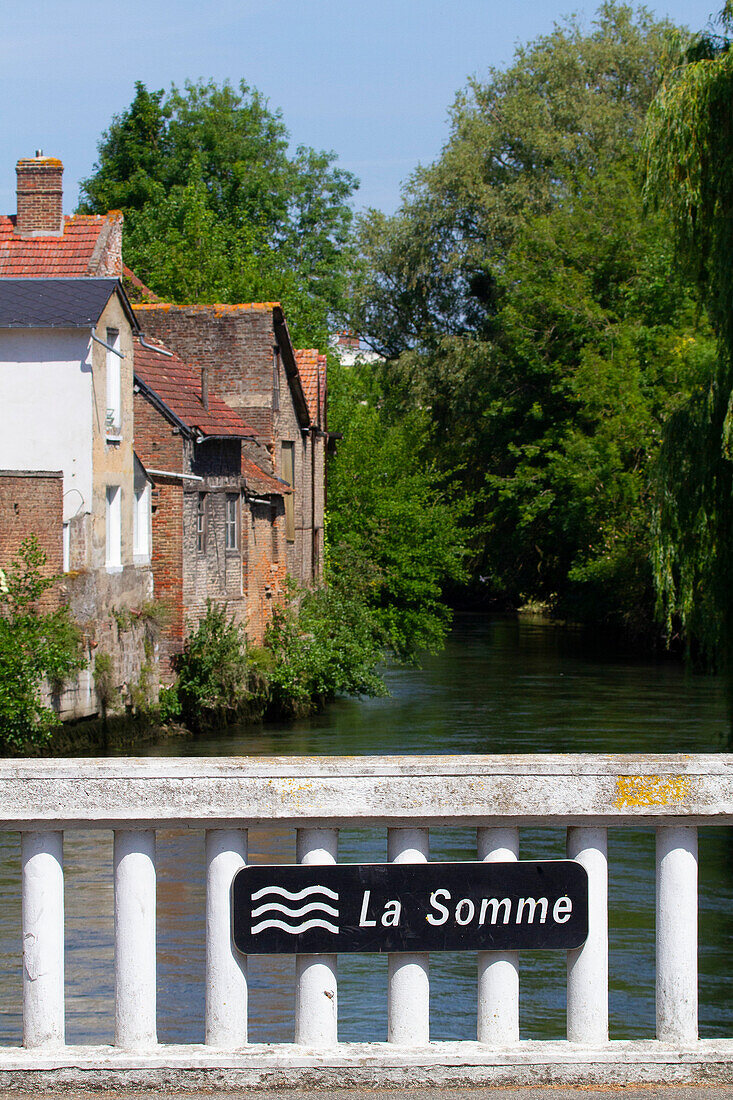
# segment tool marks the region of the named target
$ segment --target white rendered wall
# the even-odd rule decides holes
[[[0,333],[0,469],[31,470],[64,470],[64,521],[79,513],[92,511],[92,375],[89,331],[85,330],[43,329],[2,329]]]

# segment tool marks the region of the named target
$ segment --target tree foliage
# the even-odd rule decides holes
[[[351,215],[349,199],[356,187],[355,177],[335,165],[335,155],[300,146],[290,154],[288,132],[279,113],[272,111],[262,95],[242,81],[238,87],[210,82],[151,92],[139,81],[131,107],[114,119],[100,141],[98,162],[92,175],[82,183],[79,211],[93,214],[119,208],[125,213],[125,258],[136,274],[161,296],[178,301],[218,301],[281,300],[293,321],[296,337],[325,344],[329,319],[343,312]]]
[[[343,367],[336,361],[328,367],[332,397],[329,413],[331,428],[345,433],[329,466],[328,521],[329,570],[335,581],[356,593],[375,616],[383,642],[401,659],[410,659],[421,649],[437,650],[442,644],[451,616],[443,598],[445,586],[465,581],[465,532],[463,524],[471,505],[467,499],[457,500],[449,478],[426,456],[427,418],[418,410],[391,418],[381,404],[378,375],[368,366]]]
[[[654,95],[672,27],[621,3],[604,3],[588,32],[573,18],[517,52],[512,66],[470,83],[453,105],[449,139],[438,162],[415,173],[395,218],[370,213],[360,227],[366,261],[358,293],[356,322],[372,335],[375,346],[389,357],[383,379],[390,408],[426,413],[432,454],[440,471],[454,467],[460,454],[463,488],[476,498],[473,573],[488,595],[513,604],[538,600],[571,617],[616,623],[635,633],[648,631],[653,609],[650,551],[650,474],[665,420],[685,401],[709,353],[710,336],[689,284],[676,270],[664,213],[644,217],[640,147],[645,115]]]
[[[670,632],[679,622],[705,659],[733,671],[733,371],[733,135],[731,107],[733,100],[733,53],[729,36],[733,28],[733,5],[728,1],[719,19],[720,34],[712,28],[676,50],[665,79],[649,112],[645,140],[647,198],[671,216],[677,253],[683,267],[697,283],[707,307],[716,336],[716,357],[705,376],[667,427],[659,468],[659,499],[655,527],[655,578]]]
[[[48,611],[43,608],[42,597],[55,583],[55,578],[46,576],[46,557],[34,535],[23,542],[16,560],[5,570],[0,570],[0,748],[6,752],[16,752],[47,742],[60,723],[55,713],[43,703],[41,691],[44,681],[57,686],[83,666],[78,632],[64,606]]]
[[[301,717],[315,712],[338,695],[379,696],[387,692],[377,669],[383,657],[382,635],[375,615],[351,585],[344,583],[342,578],[332,578],[331,585],[294,594],[296,598],[285,606],[275,609],[266,634],[266,651],[270,659],[268,669],[269,712],[278,717]]]

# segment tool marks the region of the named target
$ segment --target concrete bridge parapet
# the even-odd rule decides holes
[[[733,1083],[733,1037],[699,1040],[697,1028],[697,828],[733,822],[733,773],[726,755],[591,755],[57,760],[0,762],[0,795],[4,829],[22,833],[23,1047],[1,1049],[0,1088],[23,1084],[145,1088],[451,1088]],[[233,875],[247,864],[247,828],[269,824],[296,829],[298,861],[305,865],[336,864],[339,827],[388,829],[388,857],[394,863],[426,862],[431,826],[475,826],[478,861],[516,862],[522,825],[566,826],[568,858],[584,866],[588,881],[588,936],[582,946],[567,952],[567,1039],[554,1041],[519,1040],[517,951],[479,951],[476,1042],[430,1042],[428,956],[392,955],[389,967],[387,1042],[339,1043],[336,955],[301,955],[297,958],[293,1044],[249,1044],[246,962],[232,946],[230,899]],[[109,1047],[66,1045],[64,1023],[63,833],[89,827],[114,831],[115,1043]],[[157,1043],[155,830],[180,826],[205,830],[207,871],[206,931],[207,943],[205,1043],[176,1046]],[[652,824],[657,830],[656,1036],[636,1041],[608,1040],[607,829]]]

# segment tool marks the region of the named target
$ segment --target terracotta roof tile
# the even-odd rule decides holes
[[[256,433],[243,422],[240,416],[215,394],[209,394],[208,409],[204,407],[201,397],[201,375],[185,363],[176,354],[165,355],[144,347],[137,342],[135,349],[134,369],[136,377],[158,397],[188,429],[210,436],[254,437]],[[164,348],[158,341],[147,340],[159,347]]]
[[[98,240],[110,217],[120,217],[114,211],[109,215],[74,215],[65,217],[63,234],[56,236],[20,238],[15,235],[15,216],[0,215],[0,277],[77,277],[86,275]]]
[[[265,495],[284,495],[292,492],[292,488],[280,479],[266,473],[250,458],[242,456],[242,473],[245,479],[247,487],[251,491]]]
[[[322,425],[324,419],[326,384],[326,356],[319,353],[317,349],[296,349],[294,353],[304,393],[309,409],[311,420]]]

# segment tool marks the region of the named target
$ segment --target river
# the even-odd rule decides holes
[[[317,717],[291,725],[234,729],[221,736],[149,746],[146,755],[183,755],[568,752],[718,752],[728,748],[725,700],[719,680],[693,675],[673,662],[643,662],[610,652],[584,635],[537,620],[460,616],[443,654],[426,659],[420,669],[388,669],[388,699],[338,701]],[[67,1042],[111,1042],[114,1023],[113,990],[112,846],[110,833],[69,833],[65,841],[67,1010]],[[200,832],[162,831],[158,839],[158,1013],[160,1042],[203,1041],[204,909],[203,836]],[[648,829],[609,831],[610,1037],[654,1037],[654,833]],[[729,1035],[733,965],[733,845],[730,830],[715,827],[700,829],[700,1036]],[[17,1045],[21,1037],[19,841],[16,834],[2,834],[0,844],[0,1043]],[[386,959],[378,956],[342,956],[339,960],[339,1035],[345,1041],[386,1038]],[[565,958],[560,952],[523,952],[520,963],[520,1017],[522,1038],[563,1038],[565,1023]],[[445,953],[431,958],[431,1033],[433,1038],[475,1038],[476,956]],[[253,1041],[290,1041],[293,1027],[293,960],[283,957],[250,958],[250,1036]],[[386,858],[386,833],[342,830],[338,855],[345,861],[380,861]],[[294,861],[293,832],[250,830],[250,856],[255,862]],[[431,859],[475,859],[475,830],[431,830]],[[521,858],[556,858],[564,855],[564,830],[523,829]]]

